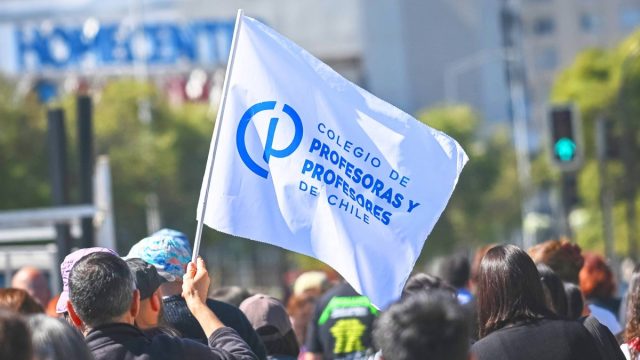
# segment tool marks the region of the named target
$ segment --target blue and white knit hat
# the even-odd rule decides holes
[[[184,233],[170,229],[163,229],[141,240],[132,247],[126,257],[126,259],[139,258],[156,267],[158,273],[168,281],[172,281],[181,280],[186,271],[186,267],[191,258],[191,247],[189,241]]]

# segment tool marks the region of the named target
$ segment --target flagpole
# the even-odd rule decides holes
[[[219,108],[216,119],[212,143],[210,147],[210,152],[209,156],[211,160],[209,166],[206,170],[206,175],[205,192],[202,201],[202,206],[201,211],[198,217],[197,227],[192,256],[192,262],[196,262],[200,249],[203,226],[204,216],[207,204],[216,152],[218,144],[220,130],[228,92],[229,84],[229,80],[232,72],[237,45],[237,41],[240,29],[241,22],[243,14],[243,9],[238,9],[228,62]]]

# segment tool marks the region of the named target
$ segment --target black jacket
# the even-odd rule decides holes
[[[590,315],[589,316],[581,320],[584,326],[593,337],[599,349],[602,359],[613,360],[625,360],[625,357],[619,346],[615,337],[606,326],[603,325],[594,317]]]
[[[266,360],[266,351],[261,340],[244,314],[235,306],[215,300],[207,299],[206,304],[216,315],[224,325],[235,330],[248,345],[259,360]],[[180,332],[184,338],[195,340],[205,344],[207,343],[207,339],[201,327],[189,310],[184,299],[179,295],[163,297],[163,303],[164,319],[167,324]]]
[[[208,340],[209,347],[191,340],[163,335],[158,335],[151,338],[146,336],[136,327],[121,323],[115,323],[96,327],[89,332],[85,339],[89,348],[96,360],[185,360],[192,359],[215,360],[253,360],[257,359],[246,344],[237,334],[234,330],[226,327],[216,330]]]
[[[473,344],[472,349],[478,360],[569,360],[601,360],[600,354],[594,340],[581,323],[576,321],[543,319],[536,321],[510,326],[495,331]]]

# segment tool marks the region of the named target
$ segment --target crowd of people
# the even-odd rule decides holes
[[[566,240],[550,240],[525,251],[513,245],[490,245],[480,248],[470,262],[466,256],[454,255],[436,260],[428,273],[416,273],[408,279],[400,299],[386,309],[379,309],[344,281],[331,282],[323,271],[310,271],[298,276],[286,301],[238,287],[209,289],[210,279],[203,258],[191,263],[191,247],[185,235],[175,230],[164,229],[139,241],[122,257],[113,250],[99,247],[80,249],[68,255],[60,266],[64,290],[52,299],[45,276],[34,267],[21,268],[13,277],[10,288],[0,289],[0,359],[27,360],[142,360],[163,359],[382,360],[545,359],[549,360],[590,359],[640,359],[640,267],[635,267],[623,297],[618,297],[616,280],[606,260],[599,255],[581,252],[578,246]]]

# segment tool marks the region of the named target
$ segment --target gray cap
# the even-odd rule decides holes
[[[257,330],[266,326],[271,326],[277,329],[278,333],[271,335],[275,338],[284,337],[288,332],[292,330],[292,326],[288,315],[283,305],[276,299],[267,295],[261,294],[257,294],[248,298],[241,303],[239,307],[247,317],[253,328]]]

